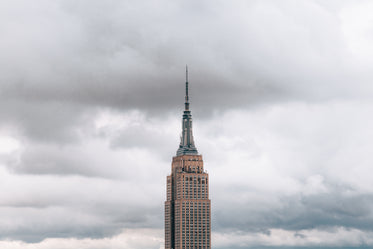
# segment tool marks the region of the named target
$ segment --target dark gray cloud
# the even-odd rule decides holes
[[[88,5],[78,1],[43,2],[31,8],[24,0],[19,4],[8,3],[3,17],[4,37],[1,62],[3,66],[1,90],[3,113],[13,116],[24,116],[25,112],[35,116],[23,120],[18,118],[16,123],[37,138],[48,138],[48,132],[41,134],[37,127],[40,119],[57,120],[50,125],[61,124],[56,129],[56,134],[65,135],[74,123],[60,122],[58,115],[50,117],[52,113],[69,114],[70,121],[78,118],[88,109],[99,106],[111,107],[122,110],[139,109],[155,114],[151,110],[157,109],[159,114],[169,110],[179,104],[182,97],[183,69],[187,62],[190,66],[190,76],[194,103],[204,115],[215,109],[222,110],[227,108],[249,106],[253,104],[301,98],[315,99],[346,96],[359,96],[363,93],[371,96],[362,78],[361,69],[351,68],[354,59],[349,56],[346,46],[341,40],[343,36],[338,17],[335,12],[316,2],[302,2],[295,5],[309,11],[306,16],[293,10],[291,0],[282,5],[269,1],[244,3],[239,12],[237,4],[227,5],[222,2],[214,3],[163,3],[170,7],[153,11],[159,3],[152,1],[148,3],[93,2]],[[362,83],[352,92],[350,86],[357,76]],[[307,16],[316,15],[317,19],[310,22]]]
[[[262,201],[251,189],[240,189],[236,188],[235,190],[252,196],[248,201],[227,207],[224,203],[226,199],[218,195],[215,201],[218,207],[214,216],[216,220],[215,225],[215,230],[225,229],[229,231],[238,229],[245,231],[265,232],[272,228],[277,228],[295,231],[311,229],[332,230],[336,227],[345,227],[350,229],[354,228],[373,231],[372,222],[373,217],[372,213],[373,197],[371,194],[362,194],[358,192],[351,191],[348,193],[342,189],[337,189],[332,192],[323,194],[303,195],[281,196],[277,198],[272,195],[273,200]],[[235,214],[241,214],[239,217]]]
[[[164,202],[155,196],[161,195],[160,190],[163,184],[158,181],[146,184],[137,189],[133,189],[131,181],[117,180],[113,181],[108,179],[73,176],[68,177],[25,175],[18,177],[2,174],[2,187],[9,190],[2,193],[0,199],[1,219],[4,225],[0,226],[1,234],[1,239],[21,240],[29,242],[38,242],[50,237],[63,238],[69,237],[80,238],[100,238],[117,234],[125,227],[140,228],[154,228],[162,226],[162,212],[159,208]],[[154,189],[159,189],[158,193],[154,195]],[[135,179],[134,177],[133,181],[142,182]],[[13,179],[12,183],[7,179]]]

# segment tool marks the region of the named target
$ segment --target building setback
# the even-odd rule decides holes
[[[185,107],[182,122],[182,134],[180,144],[176,154],[172,160],[171,174],[167,178],[167,199],[165,202],[165,249],[211,249],[211,202],[209,199],[209,183],[208,174],[204,171],[203,164],[202,155],[199,155],[194,143],[192,128],[192,117],[189,108],[188,81],[188,71],[186,68],[186,84]]]

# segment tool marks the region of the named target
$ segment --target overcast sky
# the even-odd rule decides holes
[[[166,189],[166,176],[170,173],[171,161],[178,147],[184,98],[185,64],[189,66],[190,96],[196,146],[204,158],[205,168],[210,173],[210,197],[212,201],[212,243],[214,249],[265,248],[373,248],[373,242],[373,44],[373,2],[368,0],[243,0],[231,1],[209,0],[152,0],[148,1],[90,0],[0,0],[0,249],[159,249],[164,247],[164,205]]]

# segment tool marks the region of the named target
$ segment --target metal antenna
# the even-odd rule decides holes
[[[186,64],[186,88],[185,103],[185,110],[189,110],[189,103],[188,88],[188,67]]]

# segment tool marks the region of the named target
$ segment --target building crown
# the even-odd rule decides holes
[[[194,141],[192,129],[192,117],[191,112],[189,109],[189,103],[188,82],[188,68],[186,65],[186,80],[185,87],[186,85],[185,92],[186,90],[185,97],[185,109],[183,114],[182,123],[182,134],[180,140],[180,144],[176,154],[178,155],[176,156],[185,155],[195,155],[199,154],[195,146]]]

